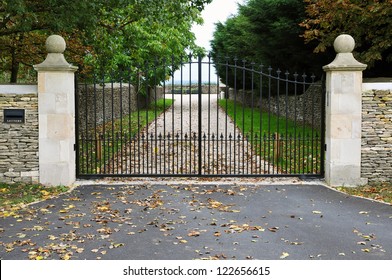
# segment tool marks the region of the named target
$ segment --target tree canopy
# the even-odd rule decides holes
[[[358,60],[369,65],[369,70],[365,73],[369,76],[381,76],[392,75],[392,0],[372,0],[368,1],[356,0],[343,0],[337,1],[325,0],[321,1],[309,0],[305,0],[307,17],[301,25],[306,28],[304,35],[306,42],[317,42],[315,52],[324,52],[333,45],[334,39],[340,34],[347,33],[354,37],[356,44],[355,55]]]
[[[249,62],[254,62],[258,65],[263,64],[267,68],[271,65],[276,71],[279,67],[282,71],[290,70],[292,74],[296,71],[302,74],[304,72],[321,76],[322,70],[321,66],[328,61],[324,55],[317,55],[313,53],[314,46],[304,44],[304,39],[300,37],[304,30],[298,24],[305,19],[305,5],[302,0],[248,0],[244,5],[240,5],[238,14],[230,18],[224,23],[218,23],[211,43],[213,56],[216,61],[221,57],[237,57],[240,61],[244,59]],[[222,66],[218,71],[222,78],[226,76],[225,71]]]
[[[180,56],[184,54],[186,49],[197,52],[201,50],[194,44],[194,34],[190,31],[192,23],[201,23],[200,11],[213,0],[151,0],[147,1],[133,0],[91,0],[87,1],[73,0],[0,0],[0,52],[1,70],[11,72],[11,82],[16,82],[20,65],[30,66],[41,61],[45,55],[43,48],[44,42],[47,36],[54,33],[58,33],[64,36],[67,42],[67,58],[87,72],[93,68],[102,71],[109,71],[119,67],[128,67],[131,63],[139,62],[157,57],[170,59],[172,55]]]

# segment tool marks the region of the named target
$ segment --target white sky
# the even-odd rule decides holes
[[[201,47],[204,47],[207,51],[211,51],[210,42],[213,38],[213,34],[215,30],[215,23],[220,22],[225,22],[227,18],[233,15],[237,14],[238,3],[242,4],[247,0],[213,0],[212,3],[206,6],[202,13],[202,16],[204,20],[204,25],[194,25],[191,32],[194,32],[196,37],[196,44]],[[184,82],[188,82],[190,73],[192,77],[190,79],[194,82],[197,78],[197,64],[193,64],[190,68],[187,63],[182,69],[183,79]],[[211,70],[211,82],[216,82],[215,69],[209,69],[207,65],[203,65],[202,74],[202,79],[204,83],[209,80],[209,73]],[[181,71],[176,71],[174,75],[174,81],[177,82],[181,80]]]
[[[210,41],[212,40],[216,22],[224,22],[229,16],[237,14],[237,3],[243,4],[245,0],[213,0],[212,3],[206,6],[202,13],[202,16],[204,20],[204,24],[202,26],[198,25],[194,25],[192,29],[196,36],[196,41],[197,45],[204,47],[206,50],[210,50]]]

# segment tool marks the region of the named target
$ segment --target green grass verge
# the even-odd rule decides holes
[[[38,201],[45,200],[52,197],[68,191],[70,188],[63,186],[51,187],[47,187],[37,184],[11,183],[13,184],[0,183],[0,217],[15,216],[20,209],[23,205]]]
[[[150,105],[148,109],[143,109],[106,123],[97,127],[97,131],[92,131],[87,137],[83,135],[79,141],[80,167],[81,174],[98,174],[103,172],[102,168],[105,169],[116,154],[120,152],[122,148],[125,148],[125,144],[142,132],[145,127],[146,127],[158,117],[166,110],[171,107],[174,101],[171,99],[160,99]]]
[[[384,202],[392,204],[392,183],[388,182],[390,183],[382,183],[371,185],[364,186],[360,187],[341,187],[335,188],[338,190],[348,194],[362,197],[369,198],[380,201],[384,201]]]
[[[257,108],[252,108],[244,106],[231,100],[219,100],[219,104],[227,113],[251,144],[253,148],[263,159],[279,169],[282,174],[316,174],[320,173],[321,163],[321,136],[320,131],[302,123],[301,121],[296,122],[288,119],[284,116],[278,116],[269,112],[261,111]]]

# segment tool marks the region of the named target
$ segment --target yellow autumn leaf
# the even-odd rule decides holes
[[[49,192],[45,190],[42,190],[40,191],[43,196],[48,196],[51,194]]]
[[[105,212],[110,210],[110,208],[106,206],[101,206],[96,208],[98,209],[98,210],[102,212]]]
[[[289,253],[285,252],[284,251],[280,257],[280,259],[284,259],[288,257],[289,255]]]

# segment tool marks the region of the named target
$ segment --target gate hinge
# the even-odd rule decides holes
[[[327,150],[327,144],[325,144],[325,148],[324,148],[326,152]]]
[[[74,144],[73,147],[74,147],[74,151],[76,151],[76,144]]]

